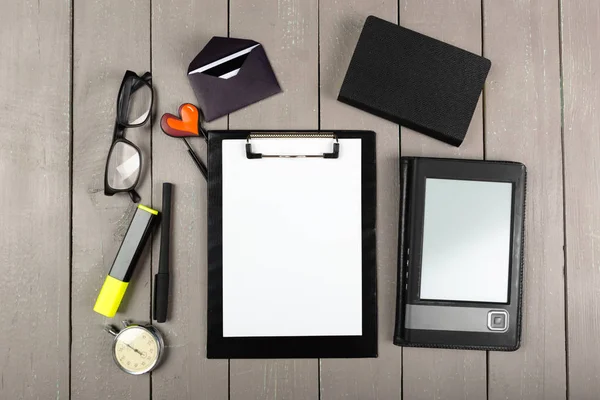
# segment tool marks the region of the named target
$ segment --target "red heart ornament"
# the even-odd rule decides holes
[[[167,113],[162,116],[160,124],[164,133],[170,136],[179,138],[199,136],[199,110],[194,104],[186,103],[180,106],[178,110],[180,117]]]

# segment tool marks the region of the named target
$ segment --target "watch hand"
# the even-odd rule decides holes
[[[142,355],[142,353],[138,350],[134,348],[129,344],[125,342],[123,342],[124,344],[135,352],[139,354],[140,355]]]

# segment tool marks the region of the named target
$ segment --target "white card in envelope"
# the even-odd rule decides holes
[[[247,159],[245,151],[245,140],[226,140],[222,141],[223,331],[223,337],[334,336],[362,335],[362,276],[361,139],[340,139],[340,153],[338,159],[308,158],[275,158]],[[333,139],[252,139],[252,151],[267,154],[318,154],[331,152]]]

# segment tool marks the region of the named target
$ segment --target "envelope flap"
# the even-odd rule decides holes
[[[259,43],[252,40],[222,37],[214,36],[205,46],[189,65],[188,72],[199,68],[209,63],[216,61],[233,53],[240,51]]]
[[[246,78],[268,82],[277,82],[276,77],[274,73],[265,51],[262,45],[260,45],[253,49],[249,54],[240,69],[239,74],[234,78],[241,79],[246,79]]]

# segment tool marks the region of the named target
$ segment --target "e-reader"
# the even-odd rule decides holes
[[[502,350],[516,350],[520,345],[526,170],[525,165],[513,162],[422,158],[401,158],[401,190],[397,311],[394,344],[409,346]]]

